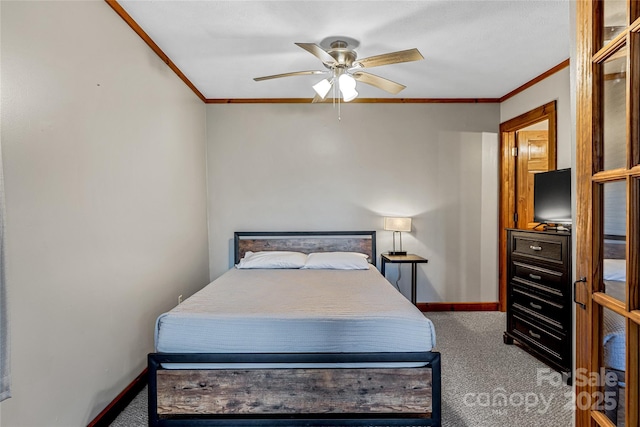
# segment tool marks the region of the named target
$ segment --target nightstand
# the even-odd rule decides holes
[[[411,301],[415,306],[416,302],[416,282],[417,264],[422,263],[426,263],[429,261],[424,258],[414,254],[401,255],[397,255],[381,254],[381,271],[382,275],[386,277],[385,274],[385,269],[386,263],[400,264],[404,264],[406,263],[411,264]]]

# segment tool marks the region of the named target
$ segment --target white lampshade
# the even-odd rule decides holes
[[[339,88],[343,96],[344,102],[348,102],[354,99],[358,96],[358,92],[355,89],[356,85],[356,81],[351,75],[345,74],[341,74],[338,80],[339,82]]]
[[[392,231],[409,232],[411,231],[411,223],[412,219],[405,217],[384,217],[384,230]]]
[[[324,100],[328,93],[331,88],[332,84],[328,79],[324,79],[314,85],[313,84],[313,88],[318,95]]]

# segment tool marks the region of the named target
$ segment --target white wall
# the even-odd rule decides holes
[[[499,104],[348,104],[342,106],[342,121],[337,120],[337,111],[329,104],[229,104],[207,106],[208,168],[211,278],[217,277],[232,265],[232,239],[234,231],[335,230],[378,230],[378,253],[391,250],[393,234],[382,230],[382,216],[411,216],[414,220],[412,233],[403,233],[404,249],[428,258],[430,263],[420,265],[418,273],[418,301],[497,301],[497,261],[488,266],[482,264],[483,245],[490,245],[489,250],[497,251],[497,133],[499,122]],[[409,295],[409,270],[406,266],[401,283],[404,294]],[[494,231],[485,236],[481,224],[490,226],[493,221]],[[386,274],[395,281],[397,269],[391,265]],[[477,271],[486,267],[490,269],[483,281]],[[483,157],[484,148],[491,148],[493,154]]]
[[[481,294],[480,301],[497,301],[499,297],[497,286],[497,281],[499,269],[498,254],[498,246],[499,190],[499,169],[499,142],[498,135],[485,133],[482,137],[482,145],[481,200],[482,206],[480,238],[482,243],[477,247],[481,252]]]
[[[572,166],[572,131],[570,84],[570,67],[565,67],[535,85],[508,99],[500,104],[500,123],[504,122],[534,109],[556,99],[557,123],[557,169],[568,168]]]
[[[153,351],[153,329],[156,316],[176,304],[179,293],[187,296],[209,282],[206,204],[206,107],[103,1],[77,2],[2,2],[1,42],[2,132],[7,214],[7,272],[12,342],[13,397],[2,403],[2,426],[78,426],[87,424],[146,367],[146,353]]]

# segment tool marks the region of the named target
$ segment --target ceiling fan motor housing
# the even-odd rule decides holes
[[[357,57],[357,53],[353,50],[348,47],[349,46],[347,42],[340,40],[336,40],[331,43],[330,49],[326,52],[336,60],[337,64],[334,64],[334,67],[339,68],[350,68]]]

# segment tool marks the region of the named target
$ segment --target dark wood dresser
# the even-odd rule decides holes
[[[572,293],[571,234],[564,232],[536,231],[507,229],[507,327],[504,337],[505,344],[513,344],[514,339],[526,349],[553,368],[563,373],[567,379],[567,383],[571,385],[573,331],[572,324]]]

